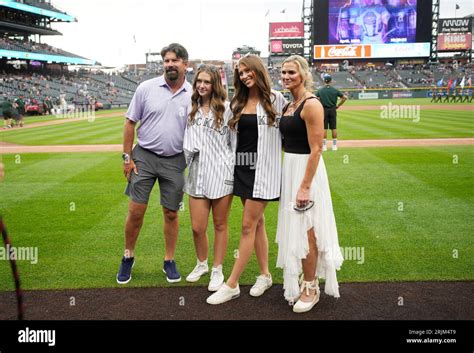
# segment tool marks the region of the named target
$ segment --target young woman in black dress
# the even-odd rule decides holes
[[[233,117],[229,123],[229,127],[237,131],[237,142],[234,175],[234,195],[239,196],[244,206],[241,236],[238,253],[232,272],[226,283],[215,293],[206,300],[210,304],[220,304],[240,296],[240,291],[238,281],[255,247],[260,272],[257,281],[250,291],[251,296],[261,296],[272,284],[272,279],[268,267],[268,242],[265,226],[264,211],[269,201],[277,200],[280,196],[281,182],[281,136],[278,126],[282,110],[286,103],[282,94],[271,89],[270,78],[260,58],[253,55],[242,57],[235,69],[234,78],[235,93],[231,103]]]

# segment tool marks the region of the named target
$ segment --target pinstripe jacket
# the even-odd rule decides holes
[[[272,90],[273,95],[272,100],[273,107],[277,113],[276,120],[274,124],[270,126],[267,123],[267,114],[263,106],[258,102],[257,107],[258,139],[257,152],[257,158],[255,170],[255,178],[253,192],[253,197],[270,200],[280,197],[281,185],[282,146],[282,137],[279,128],[279,124],[284,106],[288,103],[280,92]]]
[[[185,131],[183,147],[188,168],[190,168],[194,161],[194,157],[199,153],[199,159],[196,180],[196,193],[204,196],[209,199],[216,199],[231,194],[233,190],[233,180],[236,133],[230,130],[228,123],[232,116],[229,102],[225,102],[224,122],[218,130],[214,125],[214,114],[211,110],[206,116],[201,109],[197,111],[193,124],[188,124]],[[190,107],[187,111],[191,111]]]

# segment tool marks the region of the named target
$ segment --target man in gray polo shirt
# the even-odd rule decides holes
[[[152,189],[157,179],[160,187],[160,203],[163,207],[165,244],[166,249],[163,268],[168,282],[179,282],[181,278],[175,262],[174,257],[179,227],[178,214],[183,195],[185,160],[183,152],[183,141],[189,106],[191,102],[192,88],[185,78],[188,61],[188,54],[185,48],[179,44],[173,43],[161,50],[164,66],[164,75],[144,82],[138,87],[127,111],[124,132],[123,157],[124,163],[123,170],[128,183],[125,193],[130,198],[128,215],[125,227],[125,252],[116,280],[120,284],[128,283],[131,279],[131,271],[134,264],[134,250]],[[137,122],[138,144],[132,149]]]

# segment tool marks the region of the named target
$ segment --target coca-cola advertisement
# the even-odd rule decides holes
[[[385,44],[357,45],[314,45],[314,60],[335,59],[380,58],[405,58],[428,57],[430,53],[430,43],[402,43],[398,44],[393,44],[389,45]]]
[[[270,24],[270,38],[291,38],[289,37],[298,38],[304,38],[304,27],[303,22],[275,22]]]
[[[371,57],[371,45],[332,45],[322,46],[314,45],[314,59],[346,59],[367,58]]]
[[[328,41],[329,44],[379,44],[402,43],[412,43],[416,42],[417,9],[417,0],[329,0]]]

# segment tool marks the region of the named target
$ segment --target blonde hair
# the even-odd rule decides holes
[[[282,68],[285,63],[295,63],[298,68],[298,70],[303,80],[303,83],[306,89],[307,90],[311,92],[313,91],[313,79],[309,67],[307,60],[302,57],[298,55],[292,55],[283,61],[282,66]]]

